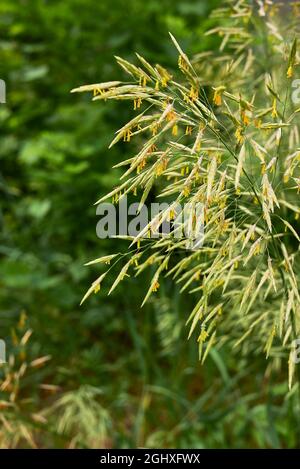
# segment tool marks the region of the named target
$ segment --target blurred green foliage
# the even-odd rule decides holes
[[[121,159],[119,152],[129,152],[126,146],[106,150],[116,129],[129,118],[127,106],[90,104],[88,97],[69,95],[70,89],[83,84],[120,78],[120,71],[113,59],[114,54],[131,60],[136,50],[149,60],[170,67],[176,65],[177,55],[168,37],[169,29],[190,54],[204,50],[211,39],[201,35],[209,24],[208,13],[220,1],[118,0],[70,0],[65,2],[41,0],[2,0],[0,7],[0,76],[7,84],[7,103],[0,106],[1,143],[0,148],[0,257],[0,308],[1,338],[6,340],[8,353],[27,361],[50,354],[52,358],[44,368],[39,368],[18,384],[16,403],[4,413],[14,429],[19,428],[20,438],[14,438],[3,423],[0,446],[114,446],[194,447],[296,446],[295,433],[289,431],[294,418],[288,403],[283,406],[281,397],[286,390],[277,385],[267,397],[268,405],[261,403],[264,366],[243,363],[239,366],[227,356],[214,353],[203,370],[198,363],[196,346],[186,342],[185,306],[173,285],[165,284],[156,300],[141,310],[144,284],[142,280],[132,280],[130,286],[122,285],[112,297],[106,298],[105,291],[80,308],[79,302],[87,286],[94,277],[82,264],[116,249],[112,241],[96,239],[96,220],[94,202],[112,186],[120,173],[110,168]],[[26,327],[34,330],[26,351],[20,358],[19,341]],[[45,383],[59,386],[55,394],[46,391]],[[27,315],[26,325],[17,326],[22,311]],[[9,388],[2,389],[0,400],[5,398]],[[20,427],[20,422],[26,426],[30,436]],[[38,419],[32,418],[32,414],[43,415]]]
[[[107,146],[120,120],[127,119],[128,111],[110,107],[90,106],[86,99],[79,99],[69,94],[71,88],[86,82],[104,81],[117,73],[113,58],[114,54],[130,56],[134,50],[143,50],[152,60],[163,61],[171,47],[167,34],[168,28],[173,28],[188,41],[192,39],[188,27],[207,14],[208,8],[201,2],[175,6],[170,2],[152,1],[145,5],[138,1],[115,1],[112,9],[109,2],[86,1],[52,2],[36,0],[32,1],[1,2],[1,76],[7,83],[7,104],[0,108],[2,134],[1,157],[1,275],[3,308],[8,322],[13,322],[21,309],[27,310],[36,327],[41,328],[55,346],[65,340],[65,327],[69,327],[71,318],[81,323],[91,314],[100,322],[100,314],[79,311],[78,305],[85,287],[87,272],[83,265],[90,258],[108,250],[107,243],[99,242],[95,235],[95,209],[92,204],[118,177],[118,173],[110,168],[119,159],[116,151],[107,152]],[[78,342],[69,340],[68,353],[78,351]],[[102,306],[108,311],[107,300]]]

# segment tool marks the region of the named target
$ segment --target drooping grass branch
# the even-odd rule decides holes
[[[116,204],[131,192],[138,198],[141,207],[146,201],[153,186],[160,199],[169,201],[169,207],[150,220],[149,224],[130,241],[133,249],[111,287],[111,291],[130,273],[139,275],[150,265],[156,269],[143,303],[159,289],[161,278],[166,275],[181,285],[181,293],[196,296],[196,305],[186,320],[190,327],[189,337],[198,330],[199,356],[203,363],[211,347],[228,343],[243,354],[262,352],[277,366],[284,362],[289,353],[289,384],[291,389],[295,366],[291,359],[290,348],[292,341],[300,335],[299,254],[299,223],[300,211],[298,200],[300,189],[299,164],[300,158],[299,135],[297,120],[300,109],[291,100],[292,84],[298,62],[296,31],[291,26],[288,40],[283,37],[275,5],[268,4],[267,9],[247,0],[227,2],[225,7],[214,13],[215,21],[222,17],[222,25],[218,25],[207,34],[217,34],[221,39],[219,51],[202,53],[191,60],[171,34],[171,38],[178,52],[178,71],[172,73],[157,65],[153,65],[137,54],[138,66],[118,57],[117,62],[130,77],[128,82],[116,81],[78,87],[75,92],[94,92],[94,101],[125,100],[132,101],[135,116],[118,131],[111,145],[134,142],[133,157],[116,165],[126,168],[117,187],[97,202],[110,199]],[[176,219],[176,203],[203,203],[205,226],[203,247],[195,252],[186,250],[186,239],[179,240],[171,235],[153,239],[163,221]],[[102,273],[83,298],[98,290],[107,273]],[[92,262],[102,263],[110,261],[110,256]]]

